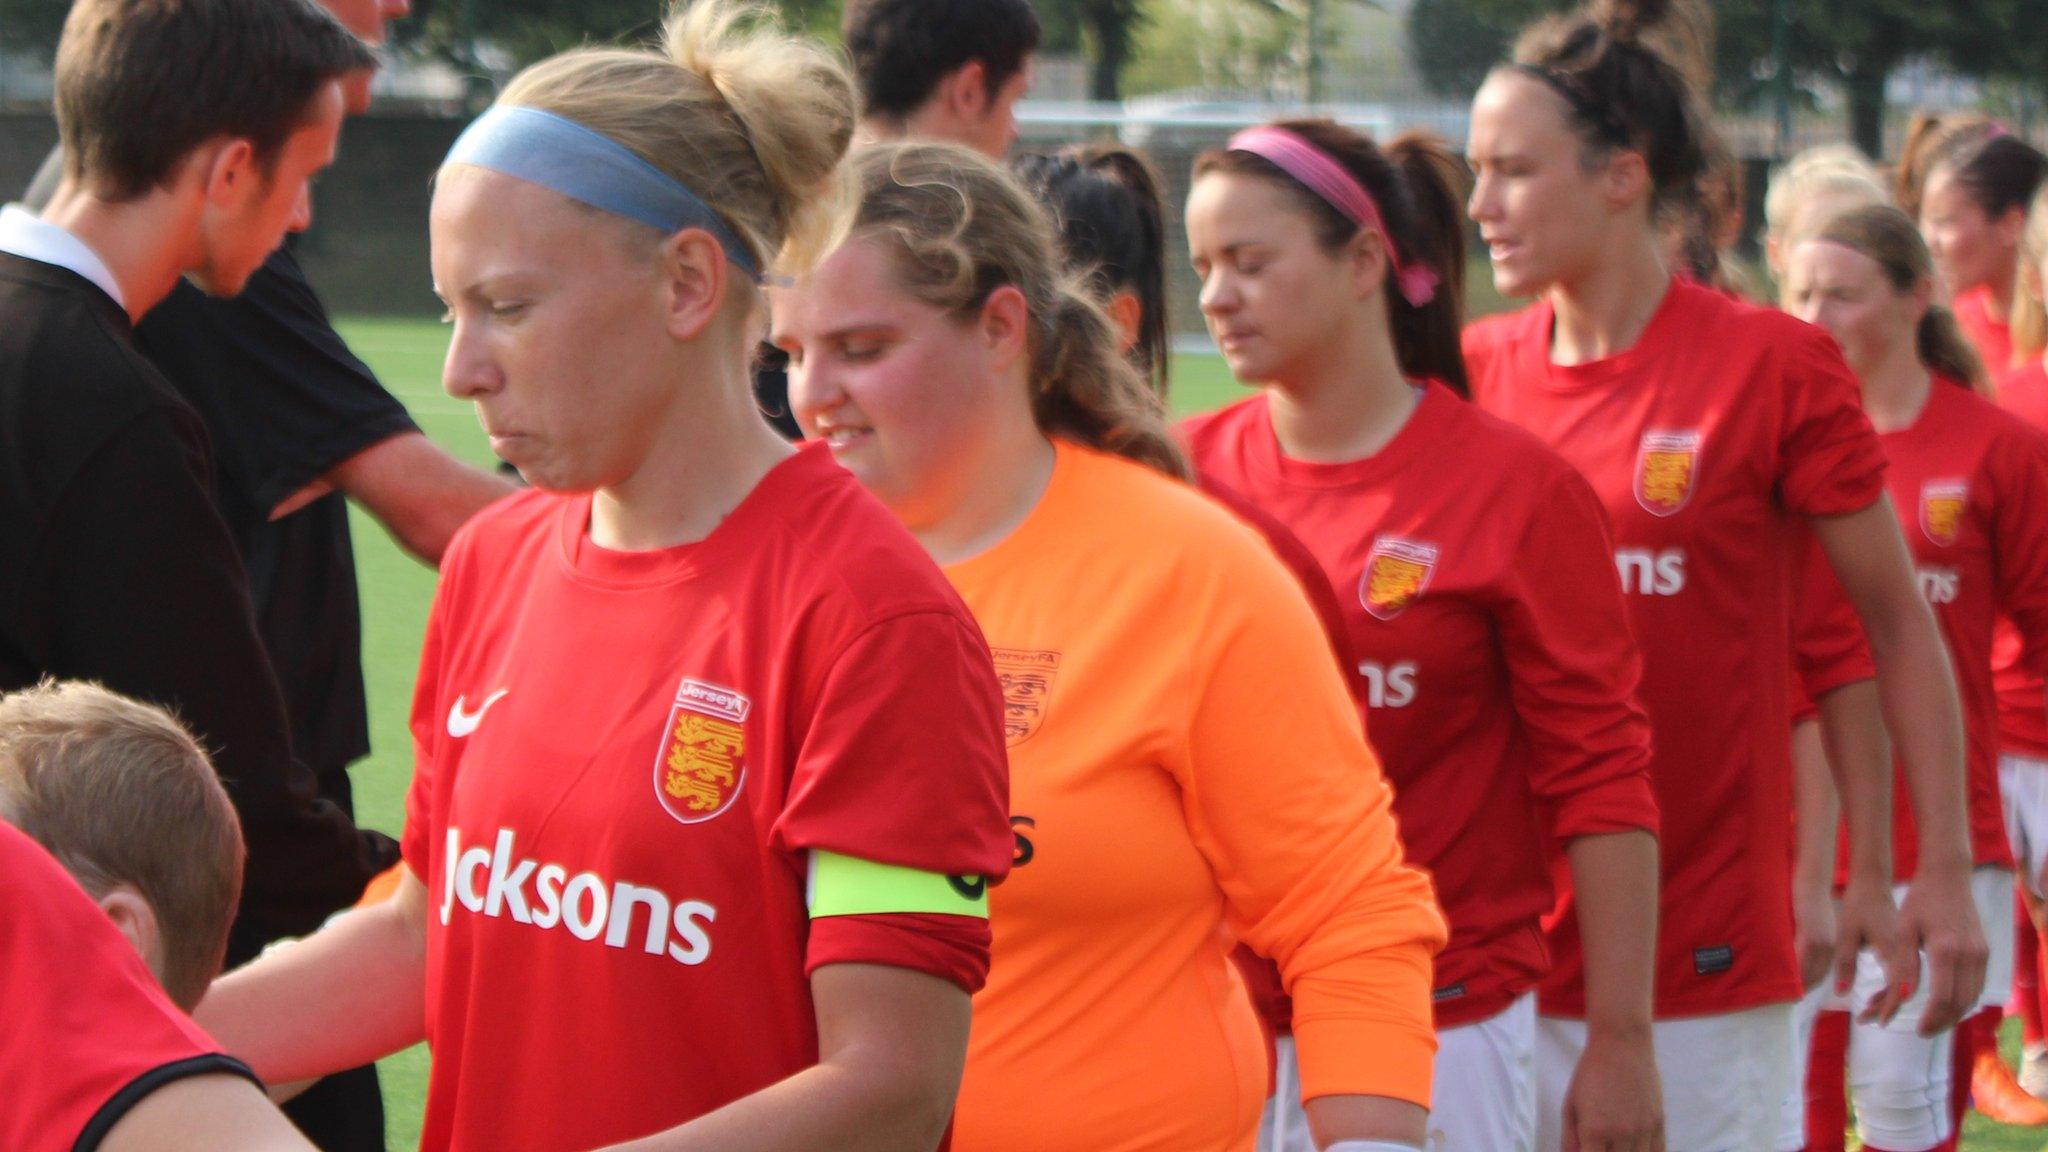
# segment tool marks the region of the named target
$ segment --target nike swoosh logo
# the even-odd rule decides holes
[[[447,722],[447,731],[451,737],[459,739],[468,737],[477,729],[485,713],[499,700],[507,695],[508,689],[501,689],[489,695],[472,713],[464,711],[464,699],[460,694],[451,709]]]
[[[965,899],[972,901],[980,899],[986,891],[987,885],[986,878],[981,876],[970,876],[948,875],[946,878],[950,886]]]

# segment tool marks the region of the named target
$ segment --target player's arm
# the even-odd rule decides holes
[[[128,1110],[97,1143],[96,1152],[314,1152],[314,1148],[250,1081],[234,1075],[215,1074],[178,1079],[156,1089]]]
[[[1916,940],[1900,929],[1888,836],[1854,835],[1856,827],[1891,826],[1895,805],[1891,787],[1894,759],[1885,721],[1880,683],[1870,678],[1846,683],[1818,697],[1819,734],[1827,776],[1829,827],[1813,831],[1826,842],[1814,846],[1824,857],[1808,864],[1826,869],[1826,883],[1831,883],[1834,854],[1834,814],[1853,804],[1861,807],[1846,811],[1846,825],[1850,827],[1848,869],[1835,918],[1834,974],[1838,989],[1846,992],[1854,978],[1857,954],[1867,948],[1877,955],[1886,973],[1886,989],[1858,1011],[1862,1020],[1888,1022],[1911,994],[1919,966]],[[1795,744],[1795,773],[1799,772],[1799,745]]]
[[[1576,474],[1562,469],[1540,498],[1514,553],[1518,559],[1504,585],[1496,620],[1516,712],[1531,745],[1531,788],[1565,847],[1583,942],[1588,1040],[1563,1103],[1566,1147],[1595,1152],[1652,1148],[1663,1132],[1662,1097],[1652,1035],[1653,993],[1660,898],[1656,800],[1649,779],[1650,724],[1635,700],[1641,661],[1630,630],[1603,511],[1590,487]]]
[[[923,972],[877,964],[849,963],[820,966],[810,978],[821,1054],[818,1063],[776,1084],[678,1128],[614,1147],[610,1152],[809,1152],[826,1147],[841,1152],[927,1152],[937,1146],[950,1118],[964,1064],[970,1017],[970,995],[955,983]]]
[[[1862,623],[1877,667],[1884,720],[1895,742],[1909,788],[1920,840],[1916,874],[1901,909],[1900,928],[1906,942],[1926,954],[1930,999],[1919,1028],[1928,1035],[1952,1026],[1976,1001],[1982,989],[1988,949],[1969,894],[1971,855],[1967,833],[1962,722],[1954,678],[1931,611],[1919,592],[1889,497],[1882,496],[1864,509],[1842,515],[1812,517],[1809,522]],[[1889,768],[1848,763],[1840,780],[1849,815],[1869,810],[1869,791],[1888,786]],[[1853,857],[1889,853],[1889,820],[1876,829],[1850,827]]]
[[[428,891],[408,868],[391,899],[347,911],[310,937],[271,951],[218,980],[192,1015],[223,1046],[270,1084],[305,1080],[365,1064],[413,1045],[425,1037],[426,926]]]
[[[313,483],[293,494],[271,511],[271,520],[280,519],[336,488],[371,513],[410,555],[437,567],[452,535],[478,511],[516,488],[509,480],[459,461],[415,429],[394,434],[354,454]]]
[[[1838,797],[1817,717],[1795,721],[1791,736],[1795,835],[1793,886],[1795,945],[1801,969],[1802,987],[1810,989],[1825,979],[1837,959],[1833,888],[1836,854],[1836,833],[1840,818]],[[1837,991],[1846,991],[1837,972]]]

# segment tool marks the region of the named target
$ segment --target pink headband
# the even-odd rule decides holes
[[[1306,139],[1286,129],[1268,125],[1245,129],[1228,140],[1227,149],[1249,152],[1270,161],[1360,227],[1379,236],[1393,266],[1399,291],[1411,306],[1420,307],[1433,300],[1439,280],[1435,272],[1426,266],[1405,262],[1387,230],[1375,201],[1361,183],[1342,165]]]

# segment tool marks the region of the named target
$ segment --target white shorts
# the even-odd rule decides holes
[[[1525,995],[1493,1017],[1438,1032],[1439,1048],[1434,1062],[1433,1099],[1429,1122],[1429,1152],[1534,1152],[1537,1131],[1535,1070],[1537,1017],[1534,993]]]
[[[1297,1057],[1292,1036],[1278,1036],[1275,1041],[1274,1089],[1263,1109],[1256,1147],[1257,1152],[1316,1152],[1303,1106]]]
[[[1653,1041],[1663,1087],[1667,1152],[1753,1152],[1776,1147],[1784,1105],[1783,1091],[1791,1075],[1794,1013],[1791,1004],[1775,1004],[1721,1015],[1657,1021],[1653,1026]],[[1587,1035],[1583,1021],[1539,1016],[1537,1032],[1538,1149],[1555,1152],[1561,1147],[1564,1098]]]
[[[1491,1018],[1439,1031],[1433,1078],[1433,1104],[1429,1119],[1429,1152],[1534,1152],[1536,1133],[1536,1093],[1534,1073],[1536,1038],[1535,996],[1531,992]],[[1276,1040],[1275,1091],[1265,1104],[1257,1145],[1258,1152],[1316,1152],[1301,1102],[1298,1065],[1291,1037]]]
[[[1913,994],[1888,1025],[1851,1023],[1847,1086],[1855,1102],[1859,1136],[1865,1143],[1902,1152],[1934,1147],[1947,1138],[1953,1032],[1930,1039],[1917,1035],[1917,1023],[1925,1008],[1928,991],[1924,961]],[[1795,1007],[1795,1072],[1782,1108],[1778,1150],[1786,1152],[1804,1147],[1806,1075],[1815,1020],[1821,1011],[1858,1011],[1884,990],[1884,973],[1876,957],[1867,951],[1859,955],[1852,990],[1846,997],[1835,994],[1830,979],[1808,993]],[[2002,1003],[2010,991],[2012,960],[2011,873],[1995,866],[1975,869],[1971,878],[1972,898],[1993,953],[1979,1010]],[[1903,901],[1907,887],[1895,887],[1895,901]]]
[[[1976,1009],[2004,1008],[2011,995],[2015,958],[2015,930],[2013,900],[2016,877],[2014,871],[2001,867],[1988,866],[1975,869],[1971,879],[1972,894],[1989,950],[1984,989]]]
[[[2005,825],[2010,847],[2018,866],[2019,879],[2030,894],[2039,899],[2048,888],[2043,881],[2044,871],[2048,871],[2048,762],[2008,752],[1999,759],[1999,782]]]

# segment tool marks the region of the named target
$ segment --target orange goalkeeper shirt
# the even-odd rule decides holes
[[[988,637],[1005,693],[1016,853],[1010,878],[991,891],[992,969],[974,1004],[973,1032],[952,1145],[956,1152],[1232,1152],[1251,1148],[1268,1077],[1260,1026],[1228,953],[1237,937],[1276,960],[1292,998],[1304,1097],[1361,1093],[1427,1103],[1434,1046],[1429,1001],[1432,955],[1446,935],[1425,876],[1403,863],[1385,783],[1318,624],[1300,589],[1254,532],[1194,490],[1136,464],[1062,442],[1049,488],[1027,520],[998,546],[946,570]]]

